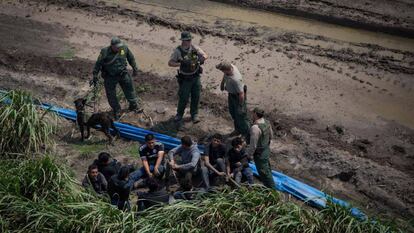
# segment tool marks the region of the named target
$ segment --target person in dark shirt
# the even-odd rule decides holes
[[[102,173],[98,172],[98,168],[97,165],[93,164],[88,167],[88,173],[87,173],[82,181],[82,186],[86,188],[90,188],[92,187],[95,192],[99,194],[102,194],[106,192],[108,184],[106,179],[105,178]]]
[[[243,174],[246,178],[249,184],[253,184],[254,183],[253,178],[253,173],[250,167],[249,166],[249,160],[246,152],[243,148],[243,142],[242,138],[238,137],[237,137],[232,140],[232,147],[227,153],[226,159],[227,161],[227,174],[228,176],[233,178],[239,185],[241,182]]]
[[[148,178],[154,177],[161,178],[163,175],[165,170],[164,159],[164,145],[156,140],[153,134],[147,134],[145,137],[145,144],[139,148],[139,154],[142,161],[143,166],[141,168],[130,174],[130,180],[135,182],[144,177],[150,177]]]
[[[130,210],[129,196],[132,188],[131,184],[129,181],[129,176],[130,168],[127,166],[122,166],[119,171],[118,174],[112,176],[109,181],[108,186],[108,193],[111,199],[111,203],[112,205],[116,205],[120,210]]]
[[[146,185],[149,189],[149,191],[147,192],[139,192],[137,193],[138,197],[138,210],[141,211],[148,208],[156,205],[160,205],[164,203],[168,203],[169,201],[169,194],[164,187],[161,186],[158,180],[152,177],[151,177],[146,180]]]
[[[109,181],[112,176],[118,173],[122,165],[116,159],[112,159],[109,153],[105,152],[101,152],[98,156],[98,158],[99,159],[95,160],[93,164],[97,165],[98,169],[99,172],[103,174],[106,180]]]
[[[202,169],[203,180],[207,182],[206,187],[208,188],[210,187],[209,180],[210,177],[222,176],[226,176],[225,169],[226,171],[225,162],[226,148],[224,144],[222,144],[222,137],[219,133],[212,136],[212,140],[206,147],[205,152],[202,156],[202,165],[207,169]]]

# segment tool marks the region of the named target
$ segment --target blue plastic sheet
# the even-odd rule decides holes
[[[275,189],[288,193],[297,198],[318,208],[325,208],[327,204],[327,200],[345,207],[350,207],[349,203],[339,199],[332,197],[317,189],[281,173],[276,171],[272,171],[273,178],[276,184]],[[119,130],[122,137],[132,140],[143,142],[146,134],[151,133],[161,142],[164,144],[166,149],[169,150],[181,144],[179,139],[162,134],[143,129],[138,127],[122,123],[116,122],[115,125]],[[42,106],[55,112],[61,116],[71,120],[76,120],[76,111],[55,107],[44,103]],[[356,208],[351,208],[352,215],[362,220],[366,219],[366,215]],[[249,164],[256,176],[258,176],[256,166],[252,163]],[[199,146],[200,151],[204,152],[204,146]]]
[[[332,197],[321,191],[286,175],[276,171],[272,171],[273,178],[276,184],[275,189],[289,194],[309,204],[318,208],[325,208],[328,200],[345,207],[350,207],[350,204],[342,200]],[[125,138],[136,141],[143,142],[146,134],[151,133],[161,142],[164,144],[166,149],[169,150],[181,144],[179,139],[162,134],[154,132],[124,123],[115,122],[115,125],[120,132],[120,135]],[[58,115],[70,120],[76,121],[76,112],[73,110],[61,108],[48,104],[42,104],[41,107],[54,112]],[[366,220],[366,215],[356,208],[350,209],[352,215],[361,220]],[[250,166],[257,177],[258,173],[256,167],[253,163],[249,163]],[[204,146],[199,145],[199,148],[202,153],[204,152]]]

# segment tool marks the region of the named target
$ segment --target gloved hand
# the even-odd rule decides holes
[[[95,75],[91,81],[90,79],[89,85],[92,86],[96,86],[98,82],[98,77],[96,76]]]
[[[134,69],[132,75],[132,77],[137,77],[138,73],[138,70],[136,69]]]

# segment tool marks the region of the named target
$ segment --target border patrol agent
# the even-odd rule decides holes
[[[178,96],[179,98],[176,117],[173,119],[177,122],[181,121],[187,104],[191,95],[190,113],[193,123],[197,123],[201,120],[198,119],[198,111],[201,88],[200,76],[202,72],[202,68],[201,66],[208,57],[206,53],[197,46],[191,45],[192,36],[190,32],[183,31],[180,40],[182,41],[181,45],[176,48],[172,54],[168,63],[169,67],[179,67],[177,76],[177,80],[179,84]]]
[[[101,70],[101,75],[104,80],[104,86],[108,102],[112,109],[116,120],[119,119],[121,109],[116,93],[116,85],[119,83],[129,104],[129,111],[141,111],[138,107],[136,94],[132,80],[127,71],[127,62],[132,66],[133,72],[132,76],[136,77],[138,70],[134,56],[125,44],[117,37],[113,37],[111,40],[111,45],[102,49],[94,67],[93,74],[93,78],[90,83],[92,85],[96,85],[98,81],[98,75]]]
[[[236,66],[226,61],[216,65],[216,68],[223,72],[224,74],[220,87],[222,91],[226,90],[228,93],[228,104],[229,112],[234,122],[234,131],[229,136],[235,136],[241,134],[246,138],[248,137],[249,129],[249,121],[247,111],[245,89],[246,88],[242,81],[242,76],[240,72]]]
[[[247,152],[250,157],[254,157],[255,164],[258,172],[263,183],[266,187],[274,189],[276,184],[275,183],[272,176],[269,160],[270,150],[269,146],[272,138],[273,132],[270,122],[263,118],[264,110],[256,107],[253,111],[253,117],[254,123],[250,129],[250,143]]]

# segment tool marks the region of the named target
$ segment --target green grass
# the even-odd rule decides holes
[[[152,86],[149,84],[143,84],[135,86],[135,90],[137,95],[148,92],[152,90]]]
[[[0,95],[0,103],[10,102],[7,104],[0,104],[0,155],[11,157],[20,154],[28,155],[32,153],[38,153],[50,149],[53,145],[52,135],[56,132],[57,126],[57,119],[56,115],[46,110],[42,110],[34,103],[35,101],[28,92],[16,90],[18,91],[11,91]]]
[[[106,149],[106,144],[99,143],[95,143],[87,141],[88,142],[74,144],[72,145],[73,149],[79,152],[81,157],[82,156],[84,157],[88,157],[91,155],[96,155]]]
[[[139,158],[139,145],[136,143],[132,144],[134,145],[129,146],[125,149],[124,154],[130,156],[134,158]]]
[[[70,60],[74,58],[75,56],[75,50],[73,48],[69,47],[65,48],[58,56],[58,57],[66,60]]]
[[[306,209],[296,204],[283,201],[279,193],[260,186],[250,188],[244,187],[236,190],[226,189],[209,194],[200,195],[193,201],[178,201],[174,204],[162,206],[158,209],[152,208],[138,214],[134,211],[124,213],[111,206],[104,197],[98,197],[82,189],[73,178],[71,172],[65,167],[60,165],[51,157],[46,156],[42,158],[21,161],[17,160],[2,160],[0,167],[0,227],[11,232],[182,232],[305,232],[313,233],[344,232],[401,232],[390,224],[383,224],[379,221],[373,222],[369,219],[362,222],[351,216],[348,209],[331,204],[323,210]]]

